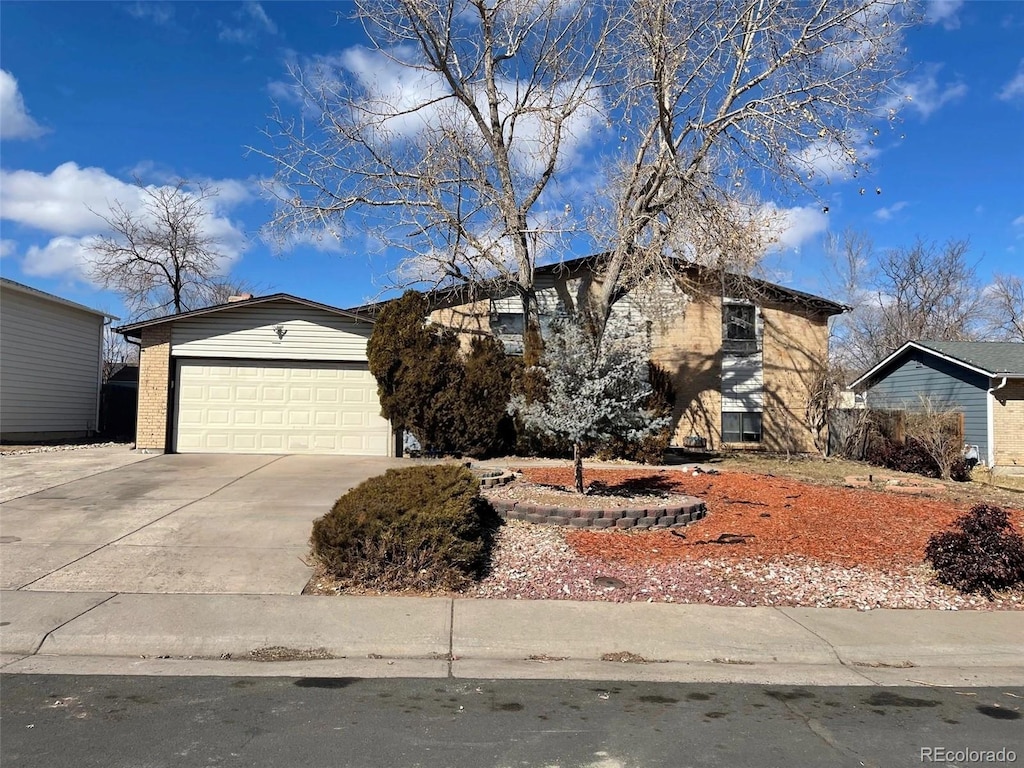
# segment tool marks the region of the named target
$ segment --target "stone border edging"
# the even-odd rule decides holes
[[[515,473],[508,470],[502,470],[501,473],[493,476],[480,476],[480,488],[489,488],[504,485],[513,481],[516,477]]]
[[[520,520],[532,523],[568,526],[576,528],[608,529],[613,527],[619,529],[659,529],[680,528],[705,517],[707,513],[705,501],[695,497],[685,497],[685,501],[667,506],[647,506],[639,508],[618,507],[606,509],[586,509],[546,505],[501,498],[488,499],[501,517],[506,520]]]

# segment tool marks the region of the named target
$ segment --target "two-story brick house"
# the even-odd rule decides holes
[[[710,448],[732,447],[801,452],[814,452],[814,437],[806,421],[806,408],[813,384],[828,360],[828,319],[848,309],[833,301],[753,278],[722,274],[693,265],[680,264],[675,284],[660,285],[652,302],[623,294],[614,304],[608,324],[648,336],[653,361],[671,373],[677,395],[673,446],[704,445]],[[493,334],[503,341],[511,355],[522,352],[523,313],[521,299],[513,286],[487,289],[435,292],[431,321],[454,328],[466,338],[476,334]],[[542,327],[552,318],[574,313],[599,278],[599,257],[586,257],[536,269],[535,284]]]

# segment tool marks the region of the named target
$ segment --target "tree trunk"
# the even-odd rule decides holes
[[[574,443],[573,447],[574,469],[575,490],[579,493],[584,493],[583,476],[583,468],[581,448],[580,443]]]
[[[540,323],[539,309],[535,288],[531,285],[523,285],[518,286],[523,309],[523,364],[528,367],[539,364],[543,351],[543,341]]]

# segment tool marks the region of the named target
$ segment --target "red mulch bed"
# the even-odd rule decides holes
[[[663,561],[707,558],[730,559],[771,559],[793,554],[826,563],[880,567],[921,563],[929,536],[946,528],[968,508],[936,499],[867,490],[815,485],[786,478],[730,472],[696,475],[677,471],[609,470],[586,470],[585,482],[603,484],[610,490],[648,486],[694,495],[706,501],[709,515],[705,519],[677,531],[622,532],[573,530],[566,533],[567,542],[581,555],[642,565]],[[523,478],[534,483],[572,487],[571,468],[523,468]],[[748,536],[743,544],[713,543],[725,533]],[[1022,528],[1024,513],[1009,510],[1016,528]]]

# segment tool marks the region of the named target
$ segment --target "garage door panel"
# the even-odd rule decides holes
[[[289,426],[294,427],[307,427],[312,425],[314,414],[309,410],[293,410],[288,410],[287,417]]]
[[[250,403],[255,404],[259,402],[259,387],[247,384],[240,384],[235,387],[235,403]]]
[[[362,364],[296,363],[269,361],[227,361],[221,362],[181,360],[179,365],[178,404],[176,411],[175,450],[182,452],[308,453],[334,453],[360,455],[388,455],[391,437],[389,422],[379,415],[376,381]]]
[[[337,429],[342,426],[340,416],[342,415],[334,411],[319,410],[314,414],[315,426],[320,427]]]

